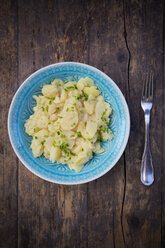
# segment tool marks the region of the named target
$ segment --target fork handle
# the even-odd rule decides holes
[[[152,158],[150,147],[149,133],[150,117],[150,110],[146,110],[144,114],[145,118],[145,145],[142,159],[141,170],[141,180],[144,185],[149,186],[153,183],[154,179],[154,171],[153,167]]]

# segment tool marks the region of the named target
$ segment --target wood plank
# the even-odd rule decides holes
[[[162,159],[161,174],[160,179],[161,177],[161,248],[165,247],[165,196],[164,198],[165,186],[164,180],[165,176],[165,170],[163,165],[165,164],[165,125],[165,86],[164,81],[165,83],[165,4],[164,2],[163,11],[163,44],[162,55],[163,53],[162,62],[162,101],[162,122]]]
[[[127,68],[128,58],[128,54],[124,38],[124,22],[122,1],[96,1],[91,1],[88,5],[88,13],[89,19],[88,23],[89,37],[89,63],[108,74],[117,84],[119,86],[123,93],[126,93]],[[104,247],[102,248],[116,247],[123,248],[124,246],[122,219],[122,204],[124,192],[124,155],[122,157],[115,167],[107,174],[94,182],[89,183],[88,190],[88,247]]]
[[[8,136],[7,127],[7,118],[9,106],[15,91],[17,87],[17,24],[17,4],[10,1],[1,1],[0,16],[0,73],[0,83],[1,87],[0,96],[0,113],[1,117],[0,130],[0,172],[0,237],[0,247],[4,248],[17,246],[17,159],[11,147]]]
[[[19,163],[19,220],[18,224],[19,234],[19,247],[58,247],[87,247],[87,185],[73,186],[65,186],[53,184],[45,181],[33,175]],[[85,13],[84,6],[73,2],[57,1],[34,1],[19,1],[19,80],[21,84],[26,77],[36,70],[46,65],[57,62],[74,60],[76,61],[87,62],[87,35]]]
[[[129,71],[129,82],[128,80],[129,93],[128,100],[130,108],[131,118],[131,130],[129,142],[129,147],[126,153],[126,160],[127,164],[126,169],[126,193],[124,201],[124,212],[123,221],[125,228],[124,232],[126,244],[127,247],[140,248],[138,247],[152,248],[161,246],[161,179],[160,177],[163,164],[162,157],[164,147],[162,141],[162,106],[163,92],[162,71],[163,21],[163,1],[129,1],[125,1],[126,38],[131,57]],[[154,103],[152,111],[151,130],[151,145],[153,157],[153,161],[155,170],[155,183],[150,187],[143,186],[140,180],[140,169],[144,143],[144,121],[143,112],[140,106],[140,101],[144,74],[148,71],[153,71],[155,77],[154,86],[155,95],[154,96]]]

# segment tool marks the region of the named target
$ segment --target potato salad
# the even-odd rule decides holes
[[[55,162],[69,165],[70,169],[79,172],[88,161],[93,158],[93,153],[98,154],[105,152],[101,145],[101,141],[109,141],[113,138],[113,134],[109,127],[110,117],[112,113],[112,109],[109,103],[105,101],[100,91],[96,86],[91,78],[87,77],[84,78],[80,78],[78,82],[71,78],[66,81],[62,81],[61,79],[52,79],[50,84],[44,85],[42,89],[42,95],[37,96],[33,96],[36,101],[36,106],[33,108],[34,112],[25,123],[25,127],[26,133],[32,137],[31,147],[34,157],[44,156],[53,163]]]

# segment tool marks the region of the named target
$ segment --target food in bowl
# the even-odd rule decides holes
[[[88,161],[93,157],[93,153],[99,154],[104,152],[104,150],[101,146],[101,141],[110,141],[113,137],[113,133],[109,127],[110,117],[112,113],[112,109],[109,103],[105,101],[100,91],[96,86],[91,78],[87,77],[83,78],[80,78],[78,82],[74,81],[71,78],[66,81],[62,81],[61,79],[52,79],[50,84],[44,85],[42,89],[42,95],[37,96],[33,96],[36,101],[37,105],[33,108],[34,112],[25,123],[25,129],[27,134],[33,137],[31,144],[32,152],[35,158],[43,155],[53,163],[56,162],[68,165],[70,169],[79,172]]]

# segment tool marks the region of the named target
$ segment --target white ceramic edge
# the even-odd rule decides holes
[[[71,61],[73,62],[63,62],[51,64],[42,68],[38,70],[33,73],[27,78],[25,80],[20,86],[17,90],[12,100],[9,108],[8,117],[8,131],[10,142],[15,153],[19,159],[27,169],[37,176],[47,181],[58,184],[63,185],[77,185],[87,183],[91,181],[93,181],[99,178],[105,174],[114,167],[121,157],[126,147],[128,140],[130,132],[130,116],[128,106],[124,97],[120,89],[119,88],[112,79],[103,72],[100,70],[94,67],[84,63],[75,62]],[[128,124],[127,122],[128,127],[124,144],[123,143],[123,148],[120,152],[118,156],[114,162],[111,166],[112,167],[107,167],[107,170],[106,170],[102,173],[99,175],[94,177],[90,180],[87,180],[81,181],[77,183],[66,183],[64,182],[60,183],[59,181],[53,180],[48,179],[48,178],[37,174],[33,169],[29,168],[29,167],[26,163],[19,155],[15,149],[15,148],[12,141],[9,126],[10,118],[10,114],[12,107],[13,103],[18,92],[19,92],[26,82],[28,80],[36,74],[41,71],[49,67],[53,67],[54,65],[63,64],[72,64],[72,63],[81,65],[86,66],[97,72],[100,72],[105,75],[108,80],[110,80],[113,85],[118,91],[122,99],[125,106],[127,116]]]

